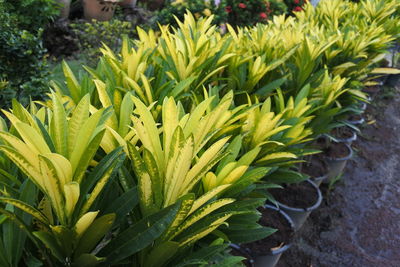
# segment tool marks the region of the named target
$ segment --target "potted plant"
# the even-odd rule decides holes
[[[299,166],[299,171],[304,174],[308,175],[313,182],[319,187],[321,183],[327,179],[328,175],[328,168],[327,164],[323,158],[318,156],[319,155],[312,155],[303,163]]]
[[[328,173],[328,178],[324,181],[328,182],[336,177],[342,173],[346,165],[348,160],[353,157],[353,151],[350,145],[345,143],[341,143],[331,140],[327,137],[321,137],[316,140],[316,146],[324,152],[321,155],[327,163],[329,172]]]
[[[351,128],[345,125],[342,126],[334,128],[328,136],[334,140],[335,141],[341,143],[351,144],[353,142],[357,139],[357,135],[356,130],[355,128]]]
[[[253,242],[241,245],[241,248],[250,253],[254,259],[254,267],[274,267],[284,252],[290,248],[294,234],[294,224],[291,218],[285,212],[274,206],[270,205],[266,205],[258,209],[261,212],[262,216],[258,224],[276,229],[278,230],[266,238]]]
[[[83,0],[84,16],[85,19],[90,21],[94,19],[100,21],[107,21],[111,19],[113,17],[116,5],[121,1],[119,0]]]
[[[271,193],[280,209],[290,216],[293,221],[295,230],[299,230],[306,220],[311,212],[319,207],[322,201],[322,195],[317,185],[313,183],[310,179],[298,183],[285,184],[280,188],[274,188],[269,191]]]

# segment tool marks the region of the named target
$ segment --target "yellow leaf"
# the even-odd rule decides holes
[[[80,218],[76,224],[75,227],[75,231],[77,235],[78,240],[93,222],[98,214],[99,212],[100,211],[96,211],[94,212],[88,212],[86,213],[82,216]]]

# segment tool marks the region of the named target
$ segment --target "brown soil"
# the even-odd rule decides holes
[[[310,177],[315,178],[321,177],[327,174],[328,170],[327,164],[326,163],[321,155],[312,155],[307,161],[307,162],[302,164],[301,169],[300,171],[305,174],[309,175]]]
[[[353,137],[354,134],[352,130],[348,127],[340,127],[333,129],[331,133],[335,138],[342,139],[347,139]]]
[[[282,189],[278,188],[274,189],[270,189],[269,191],[277,201],[281,203],[290,207],[297,208],[307,208],[313,206],[317,202],[318,198],[317,191],[309,182],[305,181],[297,184],[284,185]]]
[[[291,243],[294,235],[294,231],[290,224],[286,219],[279,211],[267,208],[260,207],[258,210],[263,214],[259,222],[259,224],[263,226],[273,228],[278,230],[271,235],[261,240],[254,242],[242,245],[242,247],[247,249],[251,251],[253,255],[265,255],[269,254],[271,250],[277,249]]]
[[[331,142],[331,143],[328,147],[324,149],[324,156],[329,157],[327,158],[332,158],[336,159],[343,158],[349,155],[349,151],[347,146],[343,143],[338,143]]]

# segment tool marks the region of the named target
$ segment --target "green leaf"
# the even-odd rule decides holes
[[[190,77],[179,82],[172,91],[169,95],[175,97],[179,96],[180,95],[182,91],[187,91],[187,90],[189,87],[197,77],[195,75],[194,77]]]
[[[104,258],[100,258],[95,256],[91,254],[82,254],[73,262],[72,266],[75,267],[79,267],[83,266],[88,267],[92,267],[97,265],[105,260]]]
[[[82,254],[86,253],[90,253],[94,249],[97,244],[111,228],[115,219],[115,214],[106,214],[99,218],[93,221],[93,222],[84,233],[81,237],[74,252],[76,258]]]
[[[267,175],[264,179],[264,181],[267,181],[273,183],[295,183],[303,181],[307,179],[308,177],[298,172],[284,169],[278,169],[278,170],[269,175]]]
[[[63,262],[65,258],[65,257],[62,253],[62,248],[58,245],[57,241],[54,236],[50,233],[48,232],[41,231],[37,232],[33,232],[33,235],[39,239],[52,253],[52,255],[56,257],[59,261]]]
[[[276,80],[275,80],[269,83],[256,91],[255,94],[260,96],[267,97],[273,90],[278,88],[287,80],[287,76],[284,77]]]
[[[198,262],[210,260],[213,256],[224,251],[227,248],[228,244],[224,244],[220,245],[215,245],[203,247],[191,253],[187,253],[186,257],[182,258],[177,261],[172,262],[170,266],[181,267],[187,266],[191,266],[193,262]],[[193,264],[197,266],[199,264]]]
[[[138,204],[139,200],[137,191],[137,187],[133,187],[128,191],[124,193],[107,206],[103,213],[105,214],[110,213],[115,213],[116,215],[116,219],[114,224],[118,224],[123,220],[124,220],[127,214]]]
[[[179,248],[179,243],[171,241],[168,241],[161,244],[154,248],[146,258],[146,262],[145,262],[144,266],[149,267],[153,267],[164,266],[164,265],[170,258],[174,257]]]
[[[238,244],[245,243],[253,242],[259,240],[260,240],[269,236],[278,230],[266,227],[262,227],[262,228],[248,230],[248,229],[233,230],[228,228],[226,231],[224,228],[224,233],[226,233],[229,238],[231,242],[236,243],[240,243]]]
[[[93,188],[90,195],[84,203],[80,202],[75,206],[80,207],[78,204],[83,204],[83,205],[79,212],[79,218],[88,211],[106,184],[109,180],[118,170],[124,161],[125,155],[122,151],[122,147],[117,148],[102,159],[99,163],[93,170],[90,175],[86,178],[81,186],[81,195],[86,196],[89,192],[91,188]],[[80,198],[79,201],[83,201],[84,198]]]
[[[116,264],[120,261],[130,256],[152,244],[167,228],[169,226],[179,209],[180,203],[164,209],[159,212],[145,218],[144,218],[121,233],[98,253],[107,258],[106,262],[111,265]]]

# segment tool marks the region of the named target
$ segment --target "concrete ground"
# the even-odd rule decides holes
[[[325,198],[320,208],[314,212],[298,234],[295,244],[284,254],[278,265],[280,267],[288,266],[341,267],[400,267],[400,96],[400,83],[397,88],[385,89],[377,96],[367,110],[366,117],[370,124],[363,127],[361,136],[353,145],[355,152],[353,159],[347,165],[343,179],[331,188],[324,186],[322,188]]]

